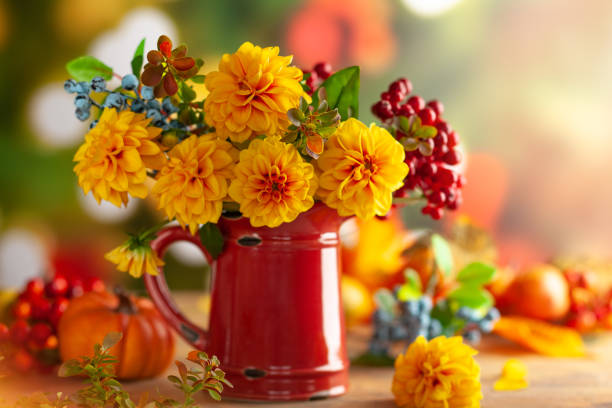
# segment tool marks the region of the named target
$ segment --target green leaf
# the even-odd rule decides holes
[[[380,310],[387,313],[391,316],[395,316],[395,306],[396,302],[394,297],[390,290],[384,288],[376,291],[374,298],[375,302]]]
[[[66,65],[67,72],[77,81],[91,81],[94,77],[99,76],[107,80],[111,79],[113,72],[112,68],[109,67],[94,57],[90,56],[82,56],[68,62]]]
[[[438,267],[447,277],[451,274],[453,266],[453,260],[452,253],[450,247],[448,243],[443,237],[438,234],[433,234],[431,238],[432,249],[433,249],[435,261]]]
[[[223,250],[224,244],[224,240],[220,230],[216,224],[212,223],[207,223],[202,226],[199,231],[200,239],[204,247],[205,247],[212,258],[215,259],[220,255]]]
[[[395,360],[393,357],[386,355],[379,355],[366,352],[351,361],[351,364],[363,366],[386,367],[393,367]]]
[[[185,102],[189,102],[193,101],[196,97],[196,94],[194,90],[183,81],[183,82],[180,83],[181,96],[183,101]]]
[[[409,268],[404,271],[405,284],[401,286],[397,294],[397,299],[403,302],[410,300],[418,299],[422,294],[422,286],[420,278],[418,274],[414,269]]]
[[[123,336],[121,332],[109,332],[104,338],[102,345],[105,350],[107,350],[111,348],[117,344],[122,338],[122,336]]]
[[[324,88],[327,94],[327,101],[329,105],[329,109],[337,108],[341,116],[342,120],[346,120],[350,117],[358,118],[359,114],[359,99],[360,77],[360,68],[357,66],[352,66],[339,71],[332,75],[321,84],[321,88]],[[313,95],[313,106],[319,106],[318,94]]]
[[[433,126],[425,125],[426,126],[421,126],[416,133],[416,137],[422,139],[432,138],[436,136],[437,134],[437,130],[438,129]]]
[[[458,282],[468,285],[483,285],[491,281],[495,275],[496,271],[495,267],[484,263],[478,262],[473,262],[468,265],[461,270],[458,274],[457,279]]]
[[[411,126],[412,125],[411,121],[408,117],[404,116],[399,116],[399,124],[400,130],[401,130],[406,133],[410,132]]]
[[[143,59],[145,42],[145,38],[143,38],[137,47],[132,58],[131,63],[132,72],[136,77],[140,78],[140,73],[143,63]]]
[[[196,75],[192,77],[191,76],[190,80],[195,83],[202,84],[204,83],[206,75]]]
[[[463,285],[452,291],[448,296],[448,298],[457,302],[461,306],[466,306],[474,309],[487,308],[493,306],[494,300],[490,293],[479,285]]]
[[[208,389],[208,392],[211,398],[217,401],[219,401],[221,400],[221,396],[220,395],[217,391],[210,389]]]

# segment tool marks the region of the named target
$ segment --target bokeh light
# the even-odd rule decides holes
[[[418,15],[427,17],[436,16],[445,12],[451,9],[462,0],[402,0],[405,5],[412,11]]]
[[[28,229],[16,227],[7,230],[0,234],[0,286],[4,287],[17,288],[21,287],[31,278],[44,275],[48,269],[48,256],[46,248],[42,239],[36,234]]]
[[[78,196],[79,202],[85,213],[95,220],[105,223],[119,223],[126,220],[131,216],[132,216],[139,206],[139,200],[135,199],[129,199],[127,206],[122,207],[118,207],[108,202],[102,200],[99,205],[91,193],[86,195],[83,192],[79,187],[76,192]]]
[[[29,123],[38,139],[45,145],[56,148],[73,146],[82,140],[84,132],[88,129],[86,125],[75,118],[74,110],[73,97],[64,91],[62,83],[54,82],[43,86],[35,91],[31,96],[28,109],[28,115]]]

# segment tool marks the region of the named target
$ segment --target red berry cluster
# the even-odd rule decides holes
[[[588,332],[600,329],[612,330],[612,289],[602,294],[600,289],[602,284],[597,280],[597,276],[592,272],[573,269],[568,269],[563,272],[569,284],[570,312],[566,320],[566,325],[575,329],[581,332]]]
[[[410,169],[403,188],[396,192],[396,197],[405,197],[413,190],[419,188],[428,202],[421,212],[437,220],[442,217],[444,208],[456,210],[462,202],[461,189],[465,182],[465,178],[456,167],[462,160],[462,155],[458,147],[460,140],[458,135],[442,117],[444,107],[438,100],[432,100],[428,102],[418,95],[412,95],[412,83],[403,77],[391,83],[387,91],[381,94],[381,99],[372,106],[372,112],[388,126],[396,129],[396,137],[400,142],[404,139],[411,137],[398,128],[398,118],[402,116],[409,119],[418,117],[421,126],[430,126],[436,128],[436,136],[419,141],[425,148],[417,148],[406,152],[406,162]]]
[[[23,291],[18,296],[12,307],[13,322],[8,326],[0,322],[0,345],[4,354],[10,357],[10,363],[15,370],[22,372],[28,371],[37,366],[42,368],[51,366],[59,362],[57,351],[58,344],[57,331],[59,320],[68,306],[71,298],[77,297],[88,291],[102,291],[106,288],[104,282],[98,278],[89,278],[84,282],[78,279],[68,280],[62,276],[57,276],[46,282],[39,278],[30,280]]]
[[[331,76],[333,73],[332,67],[329,63],[325,62],[320,62],[315,64],[312,70],[303,70],[304,74],[310,74],[306,81],[306,85],[310,88],[306,91],[311,96],[317,88],[321,85],[321,83]]]

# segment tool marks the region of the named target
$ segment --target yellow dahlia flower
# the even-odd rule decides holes
[[[102,114],[96,126],[86,134],[84,144],[80,146],[74,157],[75,165],[74,170],[78,177],[78,182],[86,194],[90,191],[98,202],[105,200],[119,206],[128,202],[128,194],[141,198],[146,197],[148,191],[144,183],[147,176],[147,168],[158,169],[167,161],[158,144],[153,141],[160,133],[162,129],[148,126],[150,119],[146,119],[144,114],[139,114],[126,110],[118,112],[114,109],[105,109]]]
[[[369,128],[358,120],[351,118],[342,123],[326,144],[325,150],[317,161],[318,166],[321,172],[319,180],[320,186],[317,194],[329,207],[337,209],[340,216],[356,215],[360,218],[370,218],[376,215],[384,215],[390,210],[393,191],[401,187],[409,168],[404,162],[405,153],[403,147],[384,129],[373,124]]]
[[[210,222],[217,222],[222,212],[223,200],[227,197],[228,185],[228,178],[232,176],[232,169],[234,165],[237,152],[229,142],[220,140],[214,133],[198,137],[193,135],[175,146],[169,153],[169,160],[157,175],[157,180],[152,189],[152,193],[158,200],[158,208],[163,209],[169,219],[175,218],[184,229],[187,224],[191,233],[195,235],[199,224]]]
[[[405,353],[398,356],[395,362],[395,371],[392,384],[392,390],[397,406],[404,408],[479,408],[482,397],[480,379],[480,369],[473,357],[478,352],[462,342],[462,337],[438,337],[428,342],[424,337],[420,336],[409,347]]]
[[[132,240],[128,240],[126,243],[112,250],[105,255],[105,259],[117,265],[117,269],[122,272],[127,272],[135,278],[139,278],[145,273],[152,275],[158,275],[158,268],[164,265],[164,263],[151,248],[149,245],[135,245]]]
[[[311,208],[314,203],[313,195],[317,186],[316,178],[313,166],[305,161],[294,146],[282,142],[276,138],[269,137],[265,139],[257,139],[252,141],[247,149],[240,152],[239,162],[234,169],[235,177],[232,181],[229,190],[230,197],[240,205],[240,210],[244,216],[248,217],[252,226],[258,227],[262,226],[275,227],[284,222],[291,222],[301,213]]]
[[[207,74],[205,84],[210,93],[204,105],[206,122],[215,128],[218,135],[225,139],[229,137],[232,141],[241,142],[258,135],[274,135],[288,128],[287,110],[298,106],[300,96],[304,94],[300,82],[304,73],[298,68],[289,66],[293,56],[279,56],[279,47],[262,48],[246,41],[235,54],[224,54],[217,71]]]

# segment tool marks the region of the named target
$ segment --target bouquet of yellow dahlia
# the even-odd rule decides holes
[[[367,218],[386,215],[391,208],[395,192],[402,191],[400,199],[404,199],[410,164],[406,154],[436,157],[434,140],[441,132],[448,139],[449,129],[438,126],[441,105],[437,102],[419,107],[426,115],[408,108],[423,100],[402,102],[410,92],[411,84],[405,80],[396,81],[373,108],[374,113],[383,118],[383,126],[359,122],[359,67],[351,67],[332,73],[328,64],[320,64],[307,73],[291,65],[292,57],[279,55],[279,47],[261,48],[246,41],[235,53],[223,55],[217,70],[204,75],[199,74],[203,61],[188,56],[185,44],[174,48],[169,37],[160,36],[155,50],[144,53],[144,39],[138,46],[131,63],[132,73],[121,76],[99,60],[88,56],[78,58],[66,64],[71,77],[65,84],[66,91],[75,94],[76,117],[84,121],[94,117],[84,142],[74,157],[79,184],[87,195],[90,191],[97,201],[106,200],[118,206],[125,205],[131,197],[142,198],[152,196],[169,221],[175,220],[194,235],[201,228],[211,231],[224,211],[241,213],[255,227],[275,227],[292,221],[319,201],[336,210],[340,216]],[[107,255],[123,271],[139,276],[144,272],[154,274],[163,262],[153,254],[148,244],[160,228],[155,227],[137,235]],[[411,177],[409,188],[417,193],[414,197],[442,203],[438,189],[429,191]],[[207,91],[206,98],[199,98],[193,85],[203,83]],[[460,179],[449,177],[442,184],[457,184]],[[120,79],[120,85],[109,89],[113,77]]]

